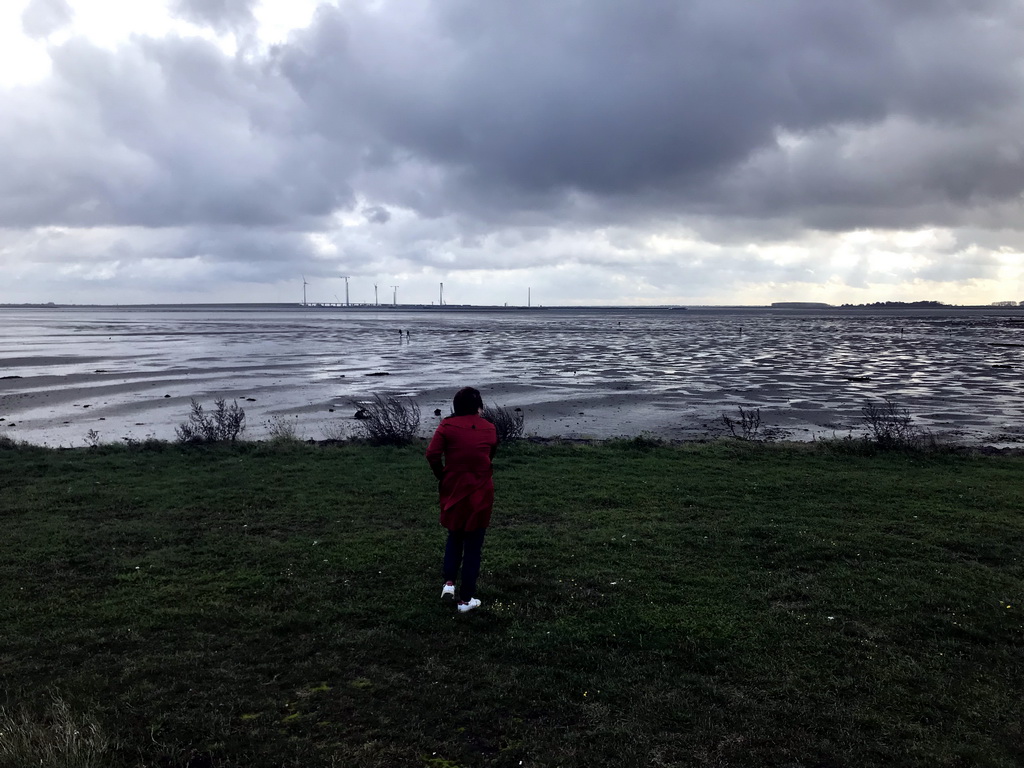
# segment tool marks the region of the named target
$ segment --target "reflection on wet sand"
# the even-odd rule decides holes
[[[861,427],[861,407],[869,400],[889,397],[910,409],[919,426],[963,442],[1013,443],[1024,427],[1024,393],[1021,388],[1023,313],[966,311],[875,314],[839,311],[823,314],[766,310],[649,311],[569,310],[491,312],[248,310],[206,308],[181,311],[106,308],[102,309],[3,309],[0,360],[0,434],[52,445],[81,444],[85,431],[96,429],[104,440],[173,438],[174,426],[187,416],[189,399],[240,398],[247,411],[251,437],[260,437],[260,425],[277,415],[297,415],[301,432],[315,440],[323,423],[347,416],[350,404],[377,391],[415,396],[425,415],[447,407],[452,390],[469,382],[483,389],[489,402],[525,408],[529,434],[606,437],[647,432],[670,438],[694,438],[739,406],[761,408],[762,421],[789,430],[794,440],[846,434]],[[432,429],[434,416],[424,416],[424,431]]]

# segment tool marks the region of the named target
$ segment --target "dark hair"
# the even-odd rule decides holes
[[[474,415],[484,406],[481,394],[477,389],[470,387],[464,387],[457,392],[453,399],[453,411],[455,416]]]

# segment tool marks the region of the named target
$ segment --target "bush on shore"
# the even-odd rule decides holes
[[[512,409],[494,404],[485,408],[483,418],[495,425],[499,443],[506,444],[517,441],[524,436],[525,417],[521,409]]]
[[[358,410],[359,427],[372,445],[391,445],[396,446],[407,445],[417,437],[420,423],[420,410],[418,404],[409,398],[405,398],[388,395],[374,394],[370,401],[354,403]]]
[[[205,412],[201,404],[194,399],[191,400],[191,411],[188,421],[182,423],[175,430],[179,442],[192,443],[235,442],[245,429],[245,412],[235,400],[229,407],[224,398],[215,400],[215,410],[211,413]]]
[[[721,415],[724,424],[734,438],[746,441],[760,441],[759,433],[761,429],[761,417],[760,408],[744,409],[741,405],[738,409],[739,413],[739,419],[734,419],[725,414]]]
[[[931,432],[918,428],[907,408],[886,397],[880,402],[868,402],[861,408],[862,419],[866,433],[858,438],[851,435],[813,441],[817,445],[830,453],[854,455],[869,455],[892,452],[927,453],[970,452],[968,447],[941,443]]]
[[[929,441],[928,436],[915,425],[908,409],[885,397],[881,403],[869,402],[862,407],[862,418],[869,432],[866,439],[883,449],[917,449],[928,446],[935,441]]]

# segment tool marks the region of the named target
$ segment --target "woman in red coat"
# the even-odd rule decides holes
[[[494,498],[491,461],[497,445],[497,435],[493,424],[482,418],[484,406],[479,390],[467,386],[457,392],[453,400],[453,415],[442,420],[428,446],[426,458],[439,482],[440,523],[449,531],[445,551],[443,597],[455,597],[455,584],[461,565],[462,577],[459,592],[458,611],[465,612],[480,607],[480,600],[474,597],[484,535],[490,520]]]

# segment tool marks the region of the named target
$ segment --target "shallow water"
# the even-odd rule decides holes
[[[907,407],[920,427],[965,443],[1009,444],[1024,438],[1024,310],[1000,309],[885,312],[746,309],[670,310],[537,310],[477,311],[255,307],[158,308],[0,308],[0,434],[47,445],[83,444],[90,429],[104,442],[151,437],[173,439],[175,426],[187,417],[191,397],[209,405],[215,397],[237,398],[246,411],[249,437],[265,436],[273,420],[289,420],[303,437],[318,439],[353,425],[354,402],[378,392],[413,396],[422,407],[425,433],[435,426],[434,408],[447,412],[452,392],[467,383],[481,388],[487,401],[525,410],[529,434],[600,437],[649,433],[674,438],[693,438],[722,427],[721,414],[738,415],[737,407],[760,408],[763,423],[785,429],[793,440],[855,433],[863,427],[861,407],[886,396]]]

